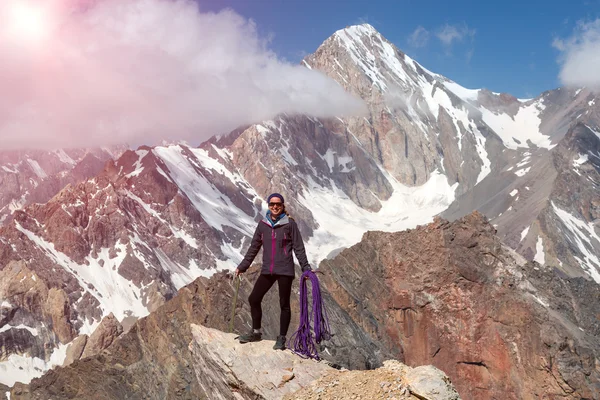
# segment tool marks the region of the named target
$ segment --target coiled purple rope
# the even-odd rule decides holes
[[[316,274],[312,271],[306,271],[301,275],[300,290],[300,320],[298,330],[291,336],[290,341],[293,345],[291,348],[293,352],[304,358],[320,359],[317,349],[317,344],[324,340],[329,340],[331,337],[331,331],[325,309],[324,310],[318,278]],[[310,319],[310,312],[308,302],[308,296],[307,281],[311,281],[312,290],[313,312],[312,318],[314,325],[314,330],[311,330]]]

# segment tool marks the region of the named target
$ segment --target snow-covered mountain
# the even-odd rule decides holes
[[[196,277],[235,267],[246,250],[257,221],[265,211],[264,198],[274,190],[282,193],[305,238],[310,261],[314,264],[359,241],[366,230],[399,231],[425,223],[441,212],[453,219],[477,208],[489,217],[507,243],[529,257],[572,274],[598,278],[597,252],[598,190],[598,172],[600,107],[593,92],[558,89],[526,101],[484,90],[467,90],[446,77],[430,72],[382,37],[372,26],[366,24],[339,30],[302,62],[307,67],[321,71],[367,102],[368,115],[350,118],[318,119],[300,115],[282,115],[210,140],[196,148],[180,145],[145,147],[125,153],[88,181],[68,186],[44,204],[33,204],[16,211],[0,232],[0,384],[26,379],[62,362],[66,345],[79,335],[91,333],[110,313],[125,324],[154,310]]]

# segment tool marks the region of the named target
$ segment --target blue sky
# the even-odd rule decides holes
[[[469,88],[485,88],[498,92],[506,92],[521,98],[534,96],[562,85],[559,75],[560,67],[558,60],[562,54],[552,42],[571,37],[579,24],[592,22],[600,18],[600,0],[527,1],[505,0],[501,2],[425,0],[320,1],[314,0],[295,1],[271,0],[197,0],[202,11],[218,11],[224,8],[231,8],[242,16],[254,20],[261,37],[270,38],[270,48],[282,58],[294,63],[299,62],[304,54],[314,52],[321,43],[335,31],[349,25],[368,22],[402,50],[432,71],[442,74]]]
[[[544,1],[517,2],[506,0],[500,3],[415,0],[361,1],[201,0],[0,0],[0,84],[4,95],[0,100],[0,141],[2,148],[91,146],[125,142],[152,144],[167,140],[191,140],[194,144],[215,134],[225,133],[244,125],[266,120],[285,112],[327,118],[366,113],[365,102],[342,89],[335,81],[300,65],[300,61],[337,30],[353,24],[370,23],[389,40],[428,69],[446,76],[468,88],[485,88],[527,99],[562,85],[600,89],[600,0]]]

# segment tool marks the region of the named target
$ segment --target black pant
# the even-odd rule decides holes
[[[261,305],[263,298],[277,280],[278,286],[281,314],[280,315],[280,335],[286,336],[290,324],[291,316],[291,309],[290,304],[291,290],[294,277],[282,275],[260,275],[255,284],[253,290],[248,299],[251,307],[252,325],[253,329],[261,329],[262,309]]]

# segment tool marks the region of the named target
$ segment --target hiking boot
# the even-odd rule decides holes
[[[286,349],[286,336],[282,336],[280,334],[277,338],[275,345],[273,347],[274,350],[282,350]]]
[[[259,333],[252,331],[251,332],[243,335],[238,336],[239,343],[244,343],[261,341],[262,339],[262,333],[258,332]]]

